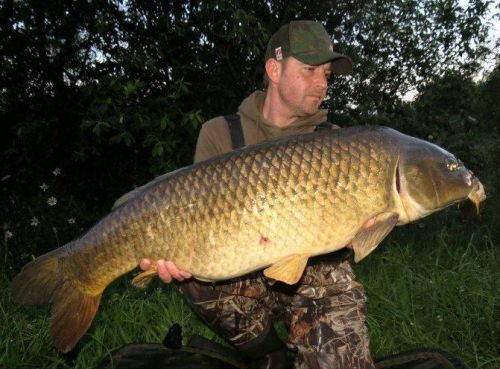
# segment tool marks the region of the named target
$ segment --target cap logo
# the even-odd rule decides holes
[[[275,49],[275,52],[276,60],[281,61],[283,59],[282,52],[282,47],[280,46]]]

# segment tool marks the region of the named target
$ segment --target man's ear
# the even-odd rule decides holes
[[[275,59],[271,58],[266,61],[265,65],[265,69],[270,82],[277,83],[279,80],[281,73],[282,64]]]

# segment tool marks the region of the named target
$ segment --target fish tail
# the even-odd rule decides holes
[[[72,350],[78,341],[85,333],[89,327],[97,311],[102,293],[91,293],[79,282],[67,275],[63,267],[67,254],[65,246],[43,255],[26,265],[20,273],[11,281],[11,293],[14,300],[19,303],[31,305],[52,304],[50,331],[54,344],[60,351],[65,352]]]

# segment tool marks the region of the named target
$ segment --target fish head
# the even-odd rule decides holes
[[[396,184],[406,216],[400,219],[402,224],[418,219],[458,202],[468,199],[475,203],[478,213],[480,203],[486,199],[484,188],[478,178],[456,157],[442,148],[431,143],[411,137],[402,147],[400,154],[396,178]]]

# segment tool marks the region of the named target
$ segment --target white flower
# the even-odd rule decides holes
[[[49,187],[47,184],[43,183],[41,183],[43,184],[39,186],[41,190],[45,192]]]
[[[50,197],[47,199],[47,203],[49,206],[53,206],[57,204],[57,199],[54,197]]]
[[[31,220],[31,226],[36,227],[39,225],[39,221],[37,217],[33,217]]]
[[[68,221],[69,224],[75,224],[76,220],[75,218],[69,218]]]
[[[61,169],[59,168],[55,168],[52,172],[53,175],[56,176],[60,175],[61,173]]]
[[[7,230],[6,232],[5,230],[5,237],[6,241],[8,239],[13,238],[14,235],[13,234],[11,231]]]

